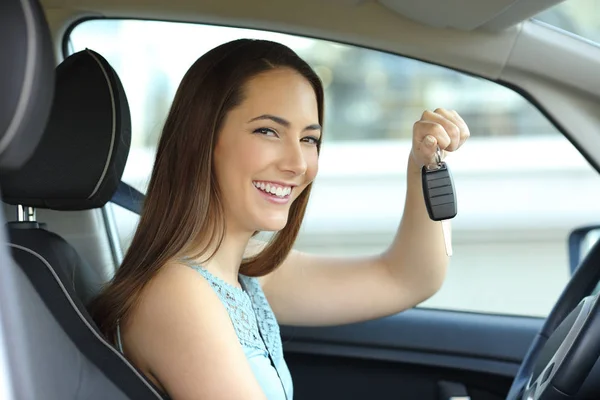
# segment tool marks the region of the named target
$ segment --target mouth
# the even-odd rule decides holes
[[[285,203],[290,199],[293,188],[292,186],[284,185],[272,182],[258,181],[253,181],[253,186],[260,192],[269,199],[276,202],[280,204]]]

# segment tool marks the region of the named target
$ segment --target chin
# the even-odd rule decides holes
[[[283,230],[284,227],[285,229],[286,224],[270,224],[268,225],[263,225],[261,228],[257,229],[258,231],[267,232],[277,232]]]
[[[256,224],[259,228],[255,230],[266,232],[276,232],[282,230],[287,224],[287,215],[286,218],[276,219],[272,219],[268,222],[265,223],[265,219],[262,219],[260,224]]]

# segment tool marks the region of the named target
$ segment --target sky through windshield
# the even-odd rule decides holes
[[[544,22],[582,37],[595,43],[600,45],[600,0],[567,0],[535,16],[534,19]]]

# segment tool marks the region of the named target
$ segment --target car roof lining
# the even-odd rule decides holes
[[[385,9],[391,14],[395,14],[423,25],[435,28],[448,28],[469,31],[476,29],[492,30],[496,31],[511,27],[565,0],[462,0],[420,0],[416,2],[412,0],[319,0],[320,5],[324,8],[319,12],[326,14],[328,8],[360,11],[366,7],[380,7]],[[289,0],[273,1],[265,0],[248,2],[239,1],[224,1],[225,4],[237,3],[234,11],[252,9],[262,12],[281,7],[296,11],[306,6],[306,1]],[[114,0],[103,1],[89,0],[41,0],[46,8],[57,8],[98,9],[97,5],[101,4],[106,10],[119,3]],[[197,10],[220,2],[217,0],[206,0],[202,2],[196,2],[192,0],[174,0],[167,3],[170,8],[193,8]],[[147,1],[142,4],[137,0],[126,0],[124,5],[129,9],[133,8],[137,10],[162,8],[161,0]]]
[[[448,4],[439,0],[422,0],[431,7],[426,22],[419,21],[415,14],[419,8],[410,0],[387,0],[373,1],[351,0],[280,0],[276,1],[258,0],[206,0],[199,2],[192,0],[152,0],[142,3],[138,0],[42,0],[57,40],[61,39],[69,25],[79,18],[94,17],[147,19],[203,23],[274,31],[341,42],[389,52],[448,67],[494,80],[500,77],[515,44],[522,34],[521,27],[534,22],[528,20],[530,15],[556,4],[559,0],[498,0],[482,2],[478,0],[449,0]],[[485,14],[472,4],[486,3],[484,8],[492,10]],[[587,51],[592,51],[595,46],[586,42]],[[484,29],[484,25],[498,30],[492,32]],[[444,19],[446,27],[436,27]],[[459,19],[459,15],[472,15],[468,18]],[[470,13],[461,12],[466,8],[474,11]],[[405,13],[392,10],[392,5]],[[473,30],[465,30],[475,26],[481,27]],[[600,88],[596,94],[600,97]]]
[[[541,1],[531,0],[495,0],[491,1],[471,0],[419,0],[418,2],[409,0],[378,0],[381,4],[393,11],[410,19],[431,27],[442,28],[450,28],[468,31],[480,28],[481,29],[498,31],[510,27],[528,19],[537,14],[563,1],[564,0],[545,0]]]

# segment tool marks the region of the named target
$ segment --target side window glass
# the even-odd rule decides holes
[[[590,222],[589,216],[599,213],[600,182],[597,174],[577,151],[535,107],[514,91],[495,83],[397,55],[320,40],[253,30],[170,22],[102,19],[83,22],[72,31],[69,42],[73,52],[89,47],[105,56],[121,77],[131,105],[133,137],[132,149],[123,180],[145,192],[162,125],[178,84],[186,70],[200,55],[221,43],[242,37],[269,39],[287,44],[308,61],[320,76],[326,89],[326,116],[320,169],[302,231],[296,243],[298,249],[325,254],[359,255],[382,251],[392,239],[403,212],[406,161],[409,153],[412,126],[424,110],[442,107],[457,110],[469,124],[473,136],[459,153],[448,157],[457,188],[459,213],[453,222],[454,255],[451,260],[445,285],[438,294],[420,306],[481,313],[546,316],[570,276],[566,240],[570,229]],[[128,245],[137,217],[124,211],[117,218],[124,248]]]

